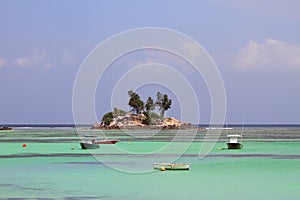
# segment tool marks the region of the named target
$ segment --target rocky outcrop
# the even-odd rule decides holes
[[[173,118],[164,118],[164,120],[162,124],[164,130],[165,129],[185,129],[190,128],[192,127],[190,123],[184,123],[177,119]]]
[[[147,118],[144,114],[137,115],[135,114],[128,113],[124,116],[115,116],[109,125],[105,125],[104,123],[98,123],[94,124],[93,129],[187,129],[192,127],[193,126],[189,123],[184,123],[177,119],[173,118],[167,118],[161,119],[159,118],[155,119],[151,119],[151,121],[150,125],[147,125],[142,122]]]

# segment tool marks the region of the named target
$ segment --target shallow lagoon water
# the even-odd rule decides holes
[[[89,199],[232,199],[299,199],[300,193],[300,142],[298,138],[298,129],[288,130],[284,129],[263,131],[267,136],[259,134],[262,129],[249,130],[248,134],[253,133],[252,138],[244,133],[244,150],[219,150],[219,148],[226,147],[222,136],[209,155],[202,159],[199,158],[199,151],[203,141],[196,139],[176,162],[192,163],[191,169],[187,171],[153,171],[146,173],[129,173],[111,168],[116,166],[126,170],[138,166],[137,169],[150,168],[149,164],[154,160],[163,160],[178,154],[177,150],[165,152],[156,150],[166,146],[170,141],[150,139],[151,141],[136,140],[117,133],[111,134],[121,140],[115,146],[127,152],[119,154],[109,154],[111,147],[102,145],[100,149],[89,151],[81,150],[78,141],[78,135],[74,134],[72,130],[50,130],[19,130],[8,132],[0,132],[0,198],[29,198],[36,199],[40,198]],[[287,138],[277,137],[279,131],[289,135]],[[173,132],[164,132],[165,137],[172,136]],[[271,132],[276,133],[274,137],[269,136]],[[21,147],[23,143],[27,144],[26,148]],[[145,162],[141,162],[142,157]]]

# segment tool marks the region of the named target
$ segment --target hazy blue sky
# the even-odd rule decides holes
[[[199,1],[117,1],[35,0],[0,0],[0,123],[73,123],[72,108],[72,96],[73,84],[78,70],[84,59],[95,46],[110,36],[129,29],[144,27],[160,27],[172,29],[182,32],[193,38],[203,46],[213,58],[221,73],[224,81],[227,97],[227,122],[232,123],[269,123],[300,123],[300,77],[300,1],[296,0],[259,0],[239,1],[229,0],[219,1],[215,0]],[[100,83],[101,92],[97,91],[97,113],[99,117],[110,109],[110,102],[98,96],[109,96],[113,83],[119,79],[113,77],[118,71],[119,61],[112,70],[107,78]],[[209,94],[203,89],[199,91],[201,110],[201,123],[209,123],[210,111]],[[150,95],[155,97],[155,88],[144,88],[141,92],[144,99]],[[180,113],[179,109],[174,107],[167,115],[178,117]],[[193,84],[198,77],[187,74],[186,78]],[[132,57],[138,58],[139,53],[133,56],[129,55],[124,63],[129,62]],[[144,60],[146,54],[140,55]],[[177,94],[169,94],[175,98]]]

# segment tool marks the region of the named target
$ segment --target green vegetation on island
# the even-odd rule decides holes
[[[149,95],[145,103],[141,98],[136,92],[131,90],[127,92],[129,96],[128,106],[130,107],[130,111],[128,112],[118,108],[114,108],[114,110],[104,114],[102,118],[101,123],[96,123],[93,128],[113,129],[118,128],[133,128],[137,127],[164,128],[174,128],[190,126],[190,124],[182,123],[178,120],[174,118],[165,118],[164,116],[166,111],[171,108],[172,102],[169,98],[167,94],[163,94],[157,91],[155,102]]]
[[[145,104],[144,102],[143,102],[138,94],[130,90],[129,92],[128,90],[129,100],[128,105],[132,108],[130,112],[136,112],[134,113],[139,114],[143,113],[145,115],[145,119],[141,122],[146,125],[150,125],[152,121],[152,118],[157,119],[157,114],[152,111],[157,107],[159,108],[160,114],[160,118],[163,119],[165,111],[171,108],[172,100],[168,98],[168,94],[162,94],[159,92],[157,92],[157,99],[155,103],[151,96],[149,96]]]

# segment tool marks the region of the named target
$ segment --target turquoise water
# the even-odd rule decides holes
[[[199,159],[199,152],[203,141],[199,140],[190,144],[186,142],[178,142],[178,144],[187,144],[188,148],[185,152],[174,148],[164,149],[169,145],[170,141],[141,141],[122,136],[122,140],[113,147],[102,145],[100,149],[88,151],[81,150],[78,141],[78,136],[71,130],[34,130],[19,130],[10,132],[0,132],[0,198],[34,198],[95,199],[300,199],[300,143],[297,130],[288,131],[289,137],[295,132],[294,138],[288,137],[279,139],[267,136],[260,136],[260,141],[254,141],[255,137],[246,137],[243,142],[245,148],[241,150],[218,150],[226,145],[221,138],[210,154],[203,159]],[[187,171],[152,171],[152,161],[162,161],[179,157],[175,162],[191,163],[191,169]],[[136,173],[123,172],[135,168]],[[21,147],[23,143],[27,144],[26,148]],[[171,131],[164,134],[172,135]],[[254,135],[259,133],[252,130]],[[142,174],[143,169],[148,172]],[[270,131],[265,134],[269,134],[275,130]],[[119,135],[114,133],[114,137]]]

